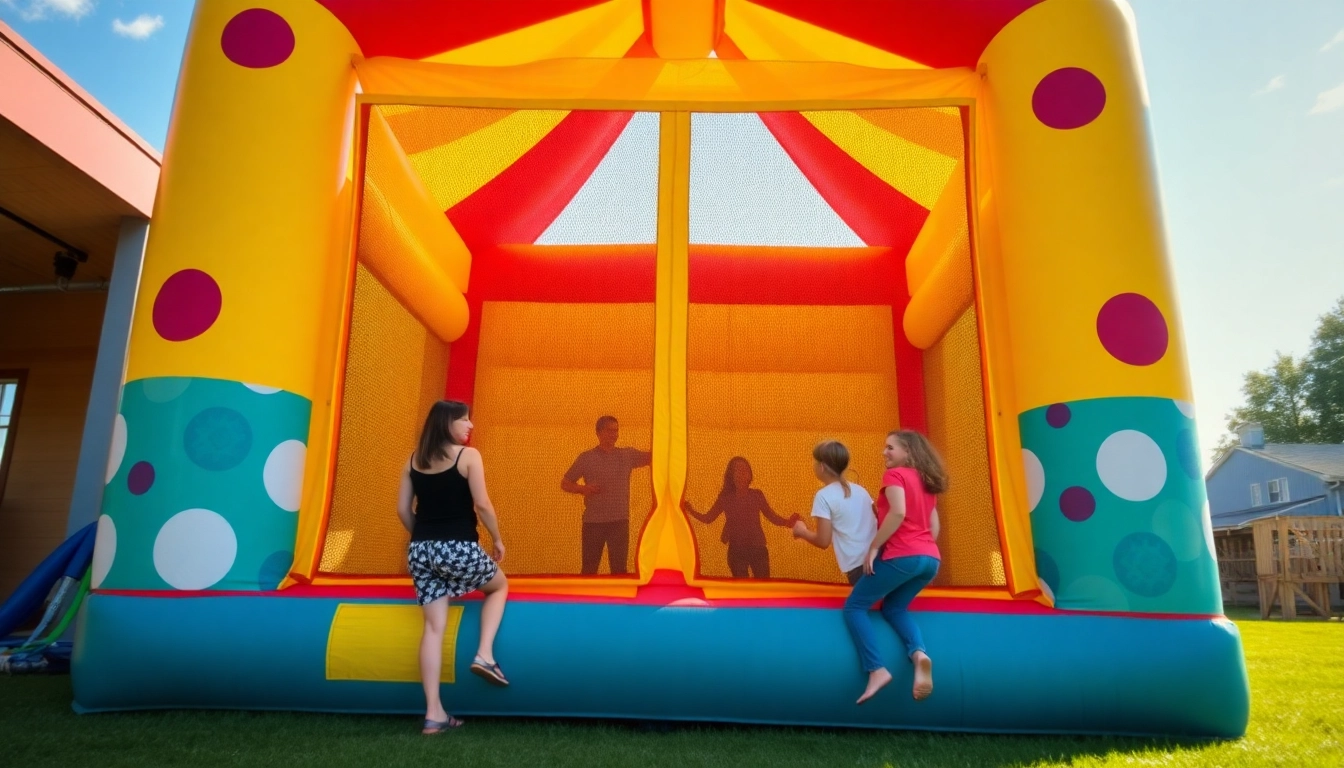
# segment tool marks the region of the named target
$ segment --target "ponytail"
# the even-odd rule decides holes
[[[851,485],[844,475],[849,466],[850,456],[848,449],[840,441],[828,440],[816,445],[812,453],[814,460],[820,463],[832,472],[837,478],[842,487],[845,499],[851,496]]]

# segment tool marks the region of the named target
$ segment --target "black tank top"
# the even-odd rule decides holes
[[[450,541],[479,542],[478,521],[468,480],[458,471],[457,466],[464,449],[461,449],[452,466],[442,472],[426,473],[416,470],[413,460],[410,473],[414,495],[417,501],[411,541]]]

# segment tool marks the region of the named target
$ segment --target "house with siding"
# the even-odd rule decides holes
[[[1206,485],[1213,528],[1217,531],[1240,528],[1256,520],[1279,515],[1304,516],[1344,516],[1344,444],[1266,444],[1260,424],[1247,424],[1238,431],[1239,444],[1220,455],[1206,475]]]

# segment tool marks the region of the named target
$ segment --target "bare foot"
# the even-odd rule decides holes
[[[888,670],[884,668],[880,668],[869,673],[869,680],[865,691],[857,701],[856,704],[862,704],[872,697],[892,680],[892,676]]]
[[[917,652],[913,658],[914,668],[914,682],[912,691],[914,700],[922,700],[930,696],[933,691],[932,662],[929,656],[921,652]]]

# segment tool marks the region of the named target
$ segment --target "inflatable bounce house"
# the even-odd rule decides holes
[[[501,690],[465,673],[476,644],[479,601],[454,602],[445,643],[444,699],[456,714],[638,718],[968,731],[1242,735],[1250,697],[1238,633],[1223,615],[1131,14],[1119,0],[200,0],[190,34],[139,293],[95,552],[72,663],[78,711],[188,707],[421,713],[416,651],[421,627],[395,507],[398,478],[431,403],[443,397],[471,402],[513,588],[495,651],[514,684]],[[849,589],[831,553],[798,543],[782,525],[764,524],[767,554],[747,572],[730,563],[730,532],[682,508],[709,509],[735,456],[780,517],[807,516],[815,490],[809,450],[829,437],[852,447],[854,480],[876,491],[885,434],[896,427],[925,431],[947,457],[952,488],[941,498],[943,569],[915,604],[937,672],[934,696],[916,703],[894,633],[879,625],[896,682],[864,707],[854,705],[864,679],[838,609]],[[561,483],[605,415],[617,420],[618,444],[650,454],[632,472],[628,504],[595,520]],[[595,560],[582,531],[606,523]]]

